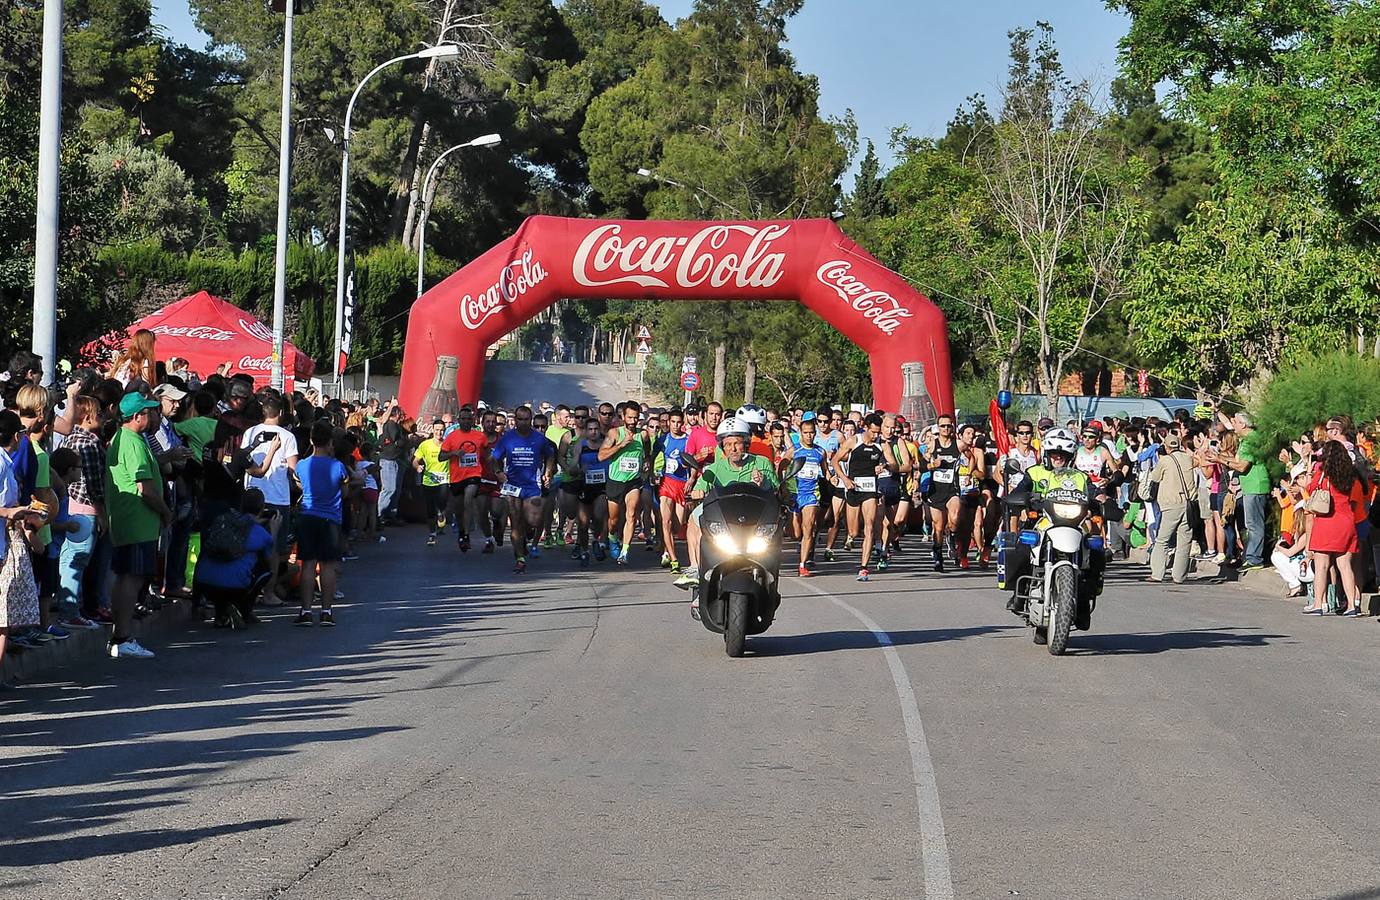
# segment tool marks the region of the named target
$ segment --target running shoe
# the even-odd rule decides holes
[[[644,546],[644,550],[648,552],[655,552],[657,549],[657,543],[650,537],[645,540]]]
[[[805,565],[801,565],[798,570],[798,576],[803,578],[806,577],[813,577],[814,573],[809,570]]]
[[[514,574],[521,575],[526,573],[527,569],[527,564],[525,559],[519,558],[516,562],[514,568]]]
[[[617,541],[611,538],[608,541],[608,555],[616,560],[620,557],[622,551],[621,544]]]
[[[540,558],[541,554],[541,549],[535,542],[531,546],[530,551],[532,558],[536,559]]]
[[[315,620],[311,612],[304,609],[293,621],[294,625],[302,627],[309,627],[314,626]]]
[[[626,566],[628,563],[628,554],[625,547],[620,554],[616,558],[616,563],[620,566]]]
[[[865,567],[859,570],[855,580],[861,582],[866,582],[870,580],[868,571]]]
[[[991,559],[991,548],[989,547],[983,549],[979,557],[979,567],[985,570],[989,567]]]
[[[671,560],[669,567],[671,573],[676,574],[681,571],[681,567],[678,560]]]
[[[66,640],[71,637],[71,632],[60,626],[55,624],[48,627],[43,631],[57,640]]]
[[[660,561],[661,568],[671,568],[672,564],[669,554],[663,552]]]
[[[98,623],[77,615],[65,620],[62,624],[69,629],[90,630],[99,630],[102,626]]]
[[[601,562],[605,560],[607,555],[604,542],[595,540],[593,547],[593,553],[596,560]]]
[[[155,654],[142,646],[134,638],[130,638],[121,644],[112,644],[109,648],[109,655],[113,658],[136,658],[147,659],[154,658]]]
[[[491,539],[487,539],[482,551],[483,554],[490,554],[494,553],[495,547],[495,542]]]
[[[888,569],[890,565],[889,557],[886,555],[881,555],[878,561],[877,568],[883,571]]]
[[[850,536],[846,538],[843,549],[848,552],[854,551],[854,538]]]
[[[589,568],[590,564],[590,554],[587,552],[581,552],[577,551],[577,555],[579,559],[581,568]]]
[[[557,542],[555,538],[548,534],[543,544],[545,548],[549,549],[553,548],[557,546]]]
[[[826,561],[831,562],[835,562],[835,554],[833,548],[826,548],[825,553],[825,557]]]
[[[688,590],[698,582],[698,574],[692,567],[687,567],[682,570],[680,577],[673,582],[673,586],[683,590]]]
[[[502,547],[504,543],[504,537],[502,533],[496,535],[493,539],[498,547]]]
[[[427,546],[435,546],[437,543],[437,536],[434,532],[428,536],[426,543]]]
[[[320,612],[319,625],[323,627],[334,627],[336,623],[332,612],[328,610]]]
[[[970,567],[970,562],[967,553],[958,557],[957,561],[958,567],[962,570],[968,570]]]

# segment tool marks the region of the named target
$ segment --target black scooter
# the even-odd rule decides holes
[[[699,619],[707,630],[724,635],[726,654],[734,659],[743,656],[746,636],[763,633],[771,626],[780,603],[778,579],[781,554],[781,502],[774,491],[747,482],[713,489],[706,494],[700,516],[699,582],[691,591],[698,600]],[[700,464],[683,456],[694,469]]]

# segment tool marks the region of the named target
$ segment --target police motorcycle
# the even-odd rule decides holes
[[[1034,644],[1047,645],[1051,656],[1064,654],[1072,630],[1088,630],[1097,599],[1103,589],[1106,558],[1105,541],[1096,528],[1099,512],[1086,475],[1070,467],[1076,451],[1076,438],[1063,428],[1048,432],[1041,443],[1047,465],[1030,469],[1025,508],[1018,512],[1018,528],[1004,531],[999,537],[997,576],[999,589],[1013,591],[1007,608],[1021,617],[1034,631]],[[1062,464],[1055,461],[1055,456],[1063,456]]]
[[[743,656],[747,636],[761,634],[771,626],[780,603],[779,576],[782,537],[780,500],[776,491],[749,481],[711,488],[694,513],[700,530],[698,582],[690,589],[698,604],[697,617],[708,631],[724,635],[726,655],[735,658]],[[726,437],[739,437],[746,447],[749,428],[731,417],[723,420],[716,434],[721,447]],[[681,460],[698,473],[705,465],[687,454]]]

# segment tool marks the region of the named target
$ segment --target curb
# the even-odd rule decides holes
[[[55,641],[36,649],[28,649],[17,655],[6,652],[0,662],[0,681],[22,683],[56,668],[74,663],[78,664],[106,656],[111,627],[105,626],[98,630],[72,630],[68,640]],[[192,615],[192,604],[184,599],[171,602],[142,620],[134,620],[131,634],[142,642],[144,638],[166,631],[176,625],[186,623]]]

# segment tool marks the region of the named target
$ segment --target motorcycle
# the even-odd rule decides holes
[[[1013,591],[1013,602],[1007,606],[1034,629],[1034,644],[1047,645],[1051,656],[1064,654],[1072,630],[1089,630],[1096,601],[1103,591],[1106,560],[1106,542],[1093,528],[1096,511],[1085,490],[1079,489],[1072,479],[1065,479],[1060,486],[1042,495],[1032,495],[1016,531],[1004,531],[999,538],[997,574],[999,589]]]
[[[732,658],[742,657],[748,636],[764,633],[772,624],[780,603],[779,580],[782,527],[782,505],[776,492],[749,482],[713,488],[704,497],[700,514],[699,581],[692,588],[692,596],[698,600],[698,618],[707,630],[724,635],[725,653]],[[683,458],[692,469],[701,468],[698,462],[687,456]],[[787,478],[798,473],[800,466],[795,464]]]

